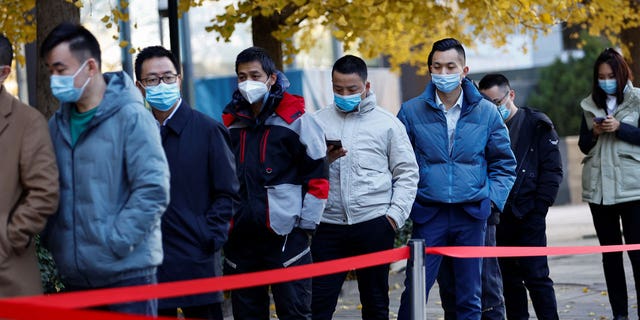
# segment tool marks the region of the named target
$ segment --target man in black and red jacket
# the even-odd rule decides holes
[[[234,274],[280,268],[311,263],[311,258],[309,247],[311,236],[320,220],[328,194],[327,172],[325,162],[326,147],[323,130],[310,114],[305,114],[303,98],[286,93],[289,83],[284,74],[276,70],[274,62],[262,48],[252,47],[241,52],[236,58],[236,72],[238,80],[238,88],[223,113],[223,121],[230,131],[232,144],[236,159],[241,201],[232,222],[229,239],[225,247],[225,274]],[[277,313],[280,319],[311,319],[311,278],[271,285]],[[268,285],[237,290],[232,293],[233,319],[266,319],[269,313]]]

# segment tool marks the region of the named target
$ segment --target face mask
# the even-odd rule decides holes
[[[269,77],[264,83],[259,81],[247,80],[242,82],[238,84],[238,88],[242,96],[251,104],[255,103],[261,99],[267,94],[269,90],[266,84],[269,80]]]
[[[61,102],[77,102],[80,98],[85,88],[88,84],[92,78],[88,78],[82,87],[78,88],[74,87],[74,79],[84,67],[88,61],[87,59],[73,75],[68,75],[64,76],[60,75],[52,75],[50,78],[50,85],[53,95]]]
[[[498,106],[498,110],[503,120],[506,121],[510,114],[510,110],[506,107],[506,104],[505,104]]]
[[[177,102],[181,95],[177,82],[171,84],[167,84],[162,82],[155,86],[145,87],[146,94],[145,99],[154,109],[161,111],[167,111]]]
[[[454,90],[459,86],[461,82],[460,73],[453,74],[431,74],[432,81],[438,90],[445,93],[448,93]]]
[[[345,96],[334,93],[334,103],[338,109],[344,112],[350,112],[356,109],[360,103],[362,99],[361,98],[362,93],[358,93],[350,95]]]
[[[617,80],[615,79],[609,79],[605,80],[598,80],[599,87],[606,93],[610,95],[612,95],[616,93],[617,87]]]

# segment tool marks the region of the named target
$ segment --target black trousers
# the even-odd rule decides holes
[[[309,237],[305,231],[295,227],[288,236],[280,236],[267,230],[246,233],[232,232],[225,247],[225,255],[224,274],[228,275],[282,268],[312,263],[309,245]],[[270,304],[269,289],[271,290],[278,318],[282,320],[311,320],[311,279],[302,279],[283,283],[233,290],[231,296],[234,320],[270,320]]]
[[[395,231],[385,215],[374,219],[353,225],[340,225],[321,223],[318,228],[312,243],[312,254],[314,262],[318,262],[387,250],[393,248],[395,235]],[[389,319],[389,286],[388,281],[389,265],[381,265],[368,268],[356,270],[356,274],[362,309],[362,319]],[[340,292],[347,272],[335,274],[314,278],[312,282],[312,311],[314,320],[327,319],[332,319]]]
[[[612,205],[601,205],[589,203],[596,232],[600,245],[618,245],[623,244],[623,235],[625,244],[640,244],[640,201],[634,201]],[[626,278],[624,269],[622,252],[614,252],[610,253],[603,253],[602,258],[604,273],[610,302],[614,316],[623,316],[628,315],[628,299]],[[637,298],[640,293],[640,251],[629,251],[628,253],[631,263]]]
[[[554,320],[559,318],[557,310],[557,303],[548,265],[548,260],[546,256],[530,257],[499,258],[500,268],[502,273],[505,303],[507,319],[512,320],[529,319],[527,290],[531,299],[537,318],[543,320]],[[501,220],[497,227],[497,246],[524,246],[543,247],[547,245],[546,234],[546,212],[528,212],[523,218],[516,218],[508,206],[501,216]]]

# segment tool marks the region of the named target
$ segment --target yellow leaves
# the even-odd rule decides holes
[[[12,44],[16,61],[24,66],[25,60],[22,48],[22,44],[30,43],[36,40],[36,30],[35,17],[30,12],[35,8],[35,0],[29,0],[25,1],[19,0],[2,0],[2,4],[0,7],[0,32],[3,33]]]
[[[129,41],[121,40],[119,43],[119,47],[121,48],[125,48],[125,47],[129,46]]]
[[[543,24],[550,25],[554,23],[553,19],[549,13],[544,13],[540,15],[540,20]]]
[[[231,4],[225,7],[225,11],[227,15],[236,15],[237,13],[237,12],[233,4]]]

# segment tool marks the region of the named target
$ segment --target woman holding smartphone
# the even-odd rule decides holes
[[[579,141],[580,150],[586,155],[583,161],[582,184],[582,198],[589,204],[597,236],[601,245],[619,245],[623,243],[632,244],[640,243],[640,174],[640,89],[633,87],[630,68],[621,55],[613,49],[607,48],[599,56],[594,64],[592,93],[580,103],[583,113]],[[603,267],[610,302],[615,320],[628,319],[628,296],[622,252],[603,253]],[[630,251],[629,255],[631,262],[636,291],[636,297],[640,296],[640,251]]]

